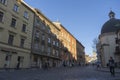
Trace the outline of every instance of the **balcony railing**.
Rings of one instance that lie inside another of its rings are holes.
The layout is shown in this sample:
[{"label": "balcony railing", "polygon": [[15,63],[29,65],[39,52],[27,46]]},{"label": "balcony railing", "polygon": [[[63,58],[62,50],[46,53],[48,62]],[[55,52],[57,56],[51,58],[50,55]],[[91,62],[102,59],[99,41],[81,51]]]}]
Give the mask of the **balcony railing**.
[{"label": "balcony railing", "polygon": [[48,43],[48,46],[51,47],[51,43]]}]

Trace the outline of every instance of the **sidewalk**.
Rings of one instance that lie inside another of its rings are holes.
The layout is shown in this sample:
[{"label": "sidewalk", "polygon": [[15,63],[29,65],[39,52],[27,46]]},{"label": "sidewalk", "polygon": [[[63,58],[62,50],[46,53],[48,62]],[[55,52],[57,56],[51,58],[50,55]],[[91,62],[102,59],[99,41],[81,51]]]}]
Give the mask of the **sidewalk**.
[{"label": "sidewalk", "polygon": [[[98,68],[100,69],[96,69],[99,71],[109,72],[109,68]],[[120,73],[120,68],[115,68],[115,72],[118,73]]]}]

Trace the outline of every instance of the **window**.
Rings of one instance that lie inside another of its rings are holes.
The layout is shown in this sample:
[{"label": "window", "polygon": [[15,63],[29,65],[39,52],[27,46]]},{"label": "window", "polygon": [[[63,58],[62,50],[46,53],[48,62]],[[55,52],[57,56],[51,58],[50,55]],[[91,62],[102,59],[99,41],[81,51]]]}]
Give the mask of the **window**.
[{"label": "window", "polygon": [[45,30],[45,26],[43,24],[42,29]]},{"label": "window", "polygon": [[46,25],[45,20],[43,20],[42,24],[44,25],[41,26],[44,31],[45,29],[45,25],[46,27],[45,23]]},{"label": "window", "polygon": [[59,46],[59,42],[56,42],[56,46],[58,47]]},{"label": "window", "polygon": [[36,26],[40,26],[40,23],[39,19],[36,19],[36,24],[35,22]]},{"label": "window", "polygon": [[26,24],[23,24],[22,28],[22,32],[26,32]]},{"label": "window", "polygon": [[26,10],[24,13],[24,16],[27,20],[28,18],[28,12]]},{"label": "window", "polygon": [[19,8],[19,6],[15,4],[14,5],[13,10],[16,12],[18,12]]},{"label": "window", "polygon": [[55,49],[53,49],[53,55],[55,55]]},{"label": "window", "polygon": [[52,30],[48,29],[48,33],[51,33],[51,31]]},{"label": "window", "polygon": [[48,55],[50,55],[51,50],[49,46],[48,49]]},{"label": "window", "polygon": [[34,43],[34,49],[39,49],[39,44],[38,43]]},{"label": "window", "polygon": [[45,40],[45,36],[46,35],[42,34],[42,40]]},{"label": "window", "polygon": [[0,12],[0,22],[4,21],[3,20],[3,17],[4,13],[2,12]]},{"label": "window", "polygon": [[11,56],[8,52],[8,54],[6,54],[5,61],[10,61],[11,60]]},{"label": "window", "polygon": [[24,47],[25,39],[21,39],[20,46],[20,47]]},{"label": "window", "polygon": [[55,41],[53,41],[53,45],[55,45]]},{"label": "window", "polygon": [[59,51],[57,49],[56,51],[56,55],[58,58],[59,55]]},{"label": "window", "polygon": [[45,47],[46,46],[42,45],[41,51],[44,52],[45,48]]},{"label": "window", "polygon": [[16,19],[12,18],[11,25],[13,27],[15,27],[16,23]]},{"label": "window", "polygon": [[48,43],[51,43],[51,39],[49,37],[48,39]]},{"label": "window", "polygon": [[46,26],[48,30],[48,33],[51,33],[50,28],[50,26],[48,25]]},{"label": "window", "polygon": [[10,34],[8,39],[8,43],[9,45],[13,45],[14,35],[12,35]]},{"label": "window", "polygon": [[0,4],[1,3],[5,5],[7,4],[7,0],[0,0]]},{"label": "window", "polygon": [[11,53],[10,55],[9,52],[8,52],[5,57],[5,62],[4,67],[7,68],[10,66],[10,62],[12,57]]},{"label": "window", "polygon": [[39,31],[36,31],[35,33],[35,37],[38,38],[39,38]]},{"label": "window", "polygon": [[51,31],[52,30],[48,29],[48,33],[51,33]]}]

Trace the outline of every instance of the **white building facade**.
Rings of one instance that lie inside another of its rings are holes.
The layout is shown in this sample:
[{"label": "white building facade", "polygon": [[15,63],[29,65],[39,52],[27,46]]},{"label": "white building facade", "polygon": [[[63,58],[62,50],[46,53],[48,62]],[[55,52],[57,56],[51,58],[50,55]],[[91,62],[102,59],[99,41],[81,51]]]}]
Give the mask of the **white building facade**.
[{"label": "white building facade", "polygon": [[101,32],[101,34],[99,36],[99,42],[97,46],[97,51],[99,59],[101,62],[102,66],[107,66],[107,64],[109,60],[110,56],[111,58],[112,56],[115,61],[117,66],[120,62],[120,55],[119,51],[116,55],[116,45],[117,47],[116,41],[116,37],[117,37],[116,33],[120,28],[120,24],[119,26],[120,22],[120,19],[116,19],[115,17],[115,13],[111,11],[110,11],[109,15],[110,19],[106,22],[105,23],[102,27]]}]

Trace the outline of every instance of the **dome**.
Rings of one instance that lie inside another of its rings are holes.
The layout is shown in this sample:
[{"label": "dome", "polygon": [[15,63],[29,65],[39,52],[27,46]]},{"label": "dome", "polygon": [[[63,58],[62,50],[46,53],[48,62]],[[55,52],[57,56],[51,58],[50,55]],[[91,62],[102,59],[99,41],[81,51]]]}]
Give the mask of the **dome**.
[{"label": "dome", "polygon": [[101,30],[101,34],[105,33],[114,32],[115,32],[120,29],[120,19],[118,19],[114,18],[115,14],[115,13],[111,11],[109,14],[110,20],[109,20],[106,22],[105,23],[102,28]]},{"label": "dome", "polygon": [[116,32],[119,28],[120,30],[120,19],[116,19],[115,18],[111,19],[104,24],[101,31],[101,35],[103,33],[113,32]]}]

